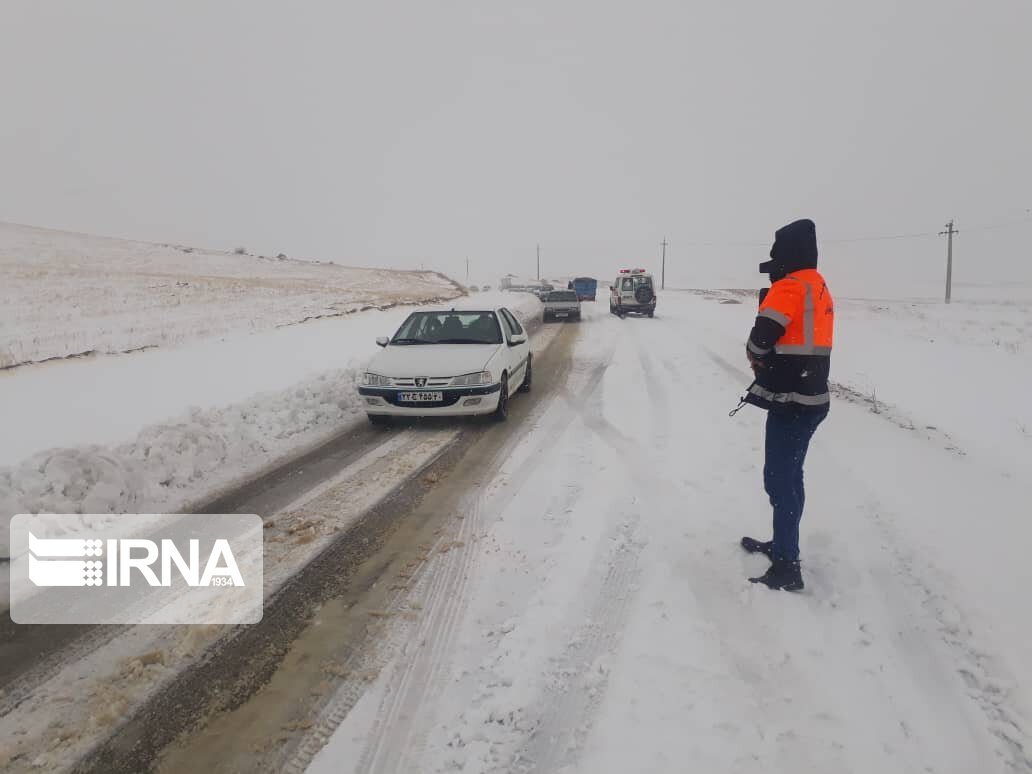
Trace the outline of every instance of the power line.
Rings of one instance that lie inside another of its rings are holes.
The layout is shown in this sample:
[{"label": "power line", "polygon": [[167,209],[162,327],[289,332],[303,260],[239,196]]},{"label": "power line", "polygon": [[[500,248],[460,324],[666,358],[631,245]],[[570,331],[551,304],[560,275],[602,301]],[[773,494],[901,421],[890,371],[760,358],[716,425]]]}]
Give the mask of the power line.
[{"label": "power line", "polygon": [[819,242],[832,243],[842,243],[872,241],[879,241],[922,238],[927,237],[936,236],[938,232],[915,232],[917,233],[872,236],[841,238],[819,238]]},{"label": "power line", "polygon": [[949,304],[951,300],[953,252],[952,249],[954,233],[958,233],[954,227],[954,221],[952,218],[946,225],[946,230],[938,232],[937,236],[948,235],[947,248],[947,263],[946,276],[945,303]]},{"label": "power line", "polygon": [[[939,231],[911,231],[906,233],[872,234],[856,236],[832,236],[828,237],[817,235],[817,244],[839,245],[867,241],[888,241],[910,239],[926,239],[938,235]],[[768,238],[760,239],[712,239],[703,238],[678,241],[680,247],[703,248],[742,247],[747,248],[769,248],[772,240]],[[966,233],[1032,226],[1032,209],[1026,209],[1030,217],[1017,220],[1005,221],[972,226],[963,230]],[[623,240],[628,245],[638,245],[638,240]],[[541,246],[538,246],[539,262],[541,253]],[[579,240],[573,240],[571,244],[579,244]]]},{"label": "power line", "polygon": [[[938,232],[930,231],[905,234],[882,235],[838,238],[840,237],[825,238],[818,236],[818,242],[823,243],[841,243],[909,239],[931,237],[936,236]],[[771,245],[771,240],[739,241],[730,240],[726,241],[711,241],[692,241],[683,244],[694,246],[767,246]]]},{"label": "power line", "polygon": [[[933,231],[925,231],[896,234],[860,236],[850,237],[818,237],[819,243],[844,243],[917,239],[935,237],[941,232]],[[733,240],[722,241],[716,240],[696,240],[682,244],[693,246],[766,246],[770,244],[770,240],[741,241]],[[1032,218],[994,223],[966,228],[965,233],[995,230],[1032,225]]]}]

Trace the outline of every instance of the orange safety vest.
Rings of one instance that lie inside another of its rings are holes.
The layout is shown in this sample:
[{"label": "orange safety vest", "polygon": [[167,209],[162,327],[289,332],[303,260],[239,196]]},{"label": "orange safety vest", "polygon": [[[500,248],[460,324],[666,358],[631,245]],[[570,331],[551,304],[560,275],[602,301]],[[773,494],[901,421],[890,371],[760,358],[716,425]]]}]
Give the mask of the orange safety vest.
[{"label": "orange safety vest", "polygon": [[792,406],[818,409],[830,404],[828,378],[833,341],[834,321],[834,303],[826,282],[816,269],[803,269],[789,274],[774,283],[761,301],[758,317],[771,319],[785,329],[773,346],[773,352],[759,350],[750,338],[747,346],[753,354],[764,357],[764,367],[755,370],[755,380],[742,400],[766,409]]},{"label": "orange safety vest", "polygon": [[759,309],[759,316],[772,319],[785,327],[785,332],[775,345],[775,353],[779,355],[830,356],[833,344],[834,318],[834,303],[829,289],[821,274],[815,269],[803,269],[789,274],[772,285]]}]

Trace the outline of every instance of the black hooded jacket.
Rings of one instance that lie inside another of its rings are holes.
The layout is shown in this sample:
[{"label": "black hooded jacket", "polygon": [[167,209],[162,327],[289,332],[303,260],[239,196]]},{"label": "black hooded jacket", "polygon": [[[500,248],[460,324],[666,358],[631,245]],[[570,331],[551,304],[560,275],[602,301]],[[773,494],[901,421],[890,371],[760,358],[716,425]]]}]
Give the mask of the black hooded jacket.
[{"label": "black hooded jacket", "polygon": [[[749,338],[748,347],[752,359],[758,363],[755,382],[745,400],[763,408],[826,409],[830,366],[830,354],[781,354],[775,348],[786,331],[785,326],[776,319],[762,314],[757,317]],[[778,282],[794,282],[788,275],[808,269],[816,269],[818,258],[815,224],[809,218],[793,222],[777,230],[770,254],[770,260],[760,264],[759,270],[770,275],[772,289]],[[821,278],[822,286],[819,292],[831,296]],[[760,298],[761,305],[767,291],[762,291]]]},{"label": "black hooded jacket", "polygon": [[818,253],[814,221],[807,219],[801,219],[793,222],[775,231],[775,240],[770,251],[770,260],[759,265],[759,272],[769,274],[772,282],[778,281],[791,272],[807,269],[817,269]]}]

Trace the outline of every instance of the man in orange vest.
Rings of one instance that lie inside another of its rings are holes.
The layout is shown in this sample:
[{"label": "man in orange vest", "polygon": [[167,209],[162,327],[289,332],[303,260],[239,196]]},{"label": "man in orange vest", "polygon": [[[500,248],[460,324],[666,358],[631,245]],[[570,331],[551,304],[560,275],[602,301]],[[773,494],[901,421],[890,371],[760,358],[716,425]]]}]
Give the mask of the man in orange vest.
[{"label": "man in orange vest", "polygon": [[814,222],[804,218],[777,229],[769,260],[759,266],[761,272],[770,275],[771,287],[761,294],[759,312],[747,343],[746,354],[756,377],[743,400],[768,411],[765,439],[764,483],[773,511],[773,539],[765,543],[746,536],[740,543],[747,552],[766,554],[772,562],[766,574],[749,580],[776,589],[797,591],[803,588],[799,559],[799,527],[805,501],[803,467],[810,440],[829,412],[830,400],[828,381],[834,324],[834,305],[828,286],[817,268],[818,252]]}]

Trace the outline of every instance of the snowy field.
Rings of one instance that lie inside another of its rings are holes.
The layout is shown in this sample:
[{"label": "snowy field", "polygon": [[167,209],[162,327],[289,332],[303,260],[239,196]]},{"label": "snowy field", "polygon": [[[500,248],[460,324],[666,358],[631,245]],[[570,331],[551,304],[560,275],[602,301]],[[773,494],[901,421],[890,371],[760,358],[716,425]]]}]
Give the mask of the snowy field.
[{"label": "snowy field", "polygon": [[1032,771],[1032,634],[1027,601],[1032,405],[1001,393],[1000,385],[1029,385],[1032,367],[1027,344],[1032,308],[1026,303],[924,303],[841,299],[834,371],[837,398],[811,449],[802,544],[806,591],[794,596],[747,583],[766,563],[738,548],[739,536],[769,537],[770,517],[761,482],[763,412],[748,407],[732,419],[727,414],[749,382],[742,346],[755,312],[753,294],[666,292],[655,319],[615,319],[598,303],[582,325],[569,387],[458,519],[459,549],[434,553],[424,577],[399,605],[388,663],[310,766],[309,772],[551,772],[595,774],[721,772],[1001,774]]},{"label": "snowy field", "polygon": [[456,284],[434,272],[401,272],[348,268],[332,264],[111,239],[0,223],[0,368],[90,353],[113,353],[168,346],[233,334],[253,333],[316,318],[338,316],[362,309],[451,298],[460,294]]}]

